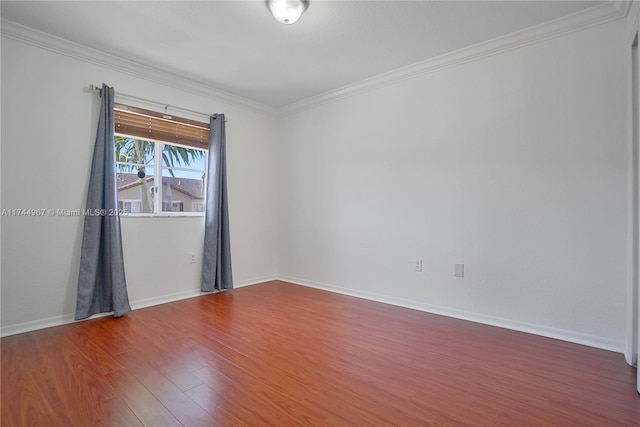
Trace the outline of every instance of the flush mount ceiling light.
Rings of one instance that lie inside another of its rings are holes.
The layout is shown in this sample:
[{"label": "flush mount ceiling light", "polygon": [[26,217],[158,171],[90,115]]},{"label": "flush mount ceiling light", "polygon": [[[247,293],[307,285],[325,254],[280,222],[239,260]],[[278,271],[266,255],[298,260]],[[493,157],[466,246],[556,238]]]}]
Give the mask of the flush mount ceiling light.
[{"label": "flush mount ceiling light", "polygon": [[284,24],[292,24],[296,22],[307,8],[309,3],[309,0],[266,0],[267,6],[275,19]]}]

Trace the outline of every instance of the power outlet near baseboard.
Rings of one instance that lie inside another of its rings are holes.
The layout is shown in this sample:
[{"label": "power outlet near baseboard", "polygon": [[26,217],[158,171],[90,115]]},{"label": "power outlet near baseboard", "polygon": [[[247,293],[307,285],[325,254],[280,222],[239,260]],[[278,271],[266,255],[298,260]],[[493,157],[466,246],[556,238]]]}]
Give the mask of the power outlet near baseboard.
[{"label": "power outlet near baseboard", "polygon": [[464,264],[454,264],[454,277],[460,277],[460,278],[464,277]]}]

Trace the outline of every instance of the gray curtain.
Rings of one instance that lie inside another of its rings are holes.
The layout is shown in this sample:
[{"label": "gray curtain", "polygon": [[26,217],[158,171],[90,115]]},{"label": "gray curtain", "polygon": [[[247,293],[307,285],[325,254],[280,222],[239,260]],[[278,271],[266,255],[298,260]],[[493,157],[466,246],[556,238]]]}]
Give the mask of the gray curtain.
[{"label": "gray curtain", "polygon": [[75,320],[85,319],[96,313],[113,312],[115,317],[120,317],[130,310],[125,277],[120,222],[119,216],[114,214],[117,210],[117,192],[115,170],[114,124],[114,89],[103,84],[101,92],[101,107],[91,169],[85,215],[78,284]]},{"label": "gray curtain", "polygon": [[204,292],[210,292],[233,289],[230,247],[226,176],[226,153],[225,118],[224,114],[218,114],[211,117],[210,122],[210,133],[208,155],[207,188],[205,222],[202,285],[200,289]]}]

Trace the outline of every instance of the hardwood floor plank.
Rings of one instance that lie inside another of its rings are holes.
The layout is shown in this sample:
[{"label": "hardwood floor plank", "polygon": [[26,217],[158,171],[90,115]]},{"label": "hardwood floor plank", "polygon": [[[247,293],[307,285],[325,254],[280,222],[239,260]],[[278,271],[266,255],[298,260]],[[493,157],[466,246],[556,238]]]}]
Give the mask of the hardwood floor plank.
[{"label": "hardwood floor plank", "polygon": [[249,424],[240,420],[240,419],[232,414],[239,412],[237,411],[229,411],[225,409],[225,402],[221,397],[208,386],[203,383],[185,392],[188,396],[202,408],[215,418],[215,426],[224,427],[250,427],[256,424]]},{"label": "hardwood floor plank", "polygon": [[87,333],[91,336],[91,339],[96,345],[101,347],[106,354],[113,355],[130,351],[134,344],[137,338],[131,329],[132,322],[135,322],[134,318],[127,316],[123,316],[118,318],[110,317],[104,317],[81,322],[72,325],[78,327],[82,325],[81,329],[85,329]]},{"label": "hardwood floor plank", "polygon": [[118,349],[114,350],[104,341],[97,338],[96,331],[98,334],[103,333],[93,322],[88,322],[86,325],[78,323],[78,327],[74,328],[69,331],[68,338],[76,347],[83,350],[84,354],[88,357],[95,366],[99,367],[102,373],[109,373],[122,368],[115,360],[111,354],[114,353],[116,354],[124,350]]},{"label": "hardwood floor plank", "polygon": [[[369,395],[372,388],[365,385],[372,377],[365,376],[363,380],[357,381],[364,386],[351,394],[351,398],[344,396],[354,382],[353,371],[363,365],[368,365],[357,358],[348,358],[346,363],[337,365],[336,372],[328,372],[328,377],[334,379],[332,385],[322,384],[322,378],[304,379],[298,377],[298,383],[303,384],[307,382],[319,386],[323,394],[323,400],[327,402],[329,395],[327,391],[332,386],[337,384],[343,399],[337,399],[338,405],[343,402],[348,402],[352,405],[365,395],[369,402],[375,408],[381,408],[390,400],[397,397],[389,393],[389,381],[383,382],[381,388],[377,390],[378,398]],[[256,360],[260,360],[260,354],[265,354],[271,356],[278,353],[267,349],[256,348],[252,345],[244,348],[237,342],[229,345],[235,349],[242,349],[243,355]],[[272,357],[269,362],[259,368],[252,369],[250,362],[244,362],[236,356],[235,363],[244,366],[246,370],[257,372],[264,375],[268,378],[277,378],[278,372],[266,371],[270,365],[275,365],[275,359]],[[331,367],[326,364],[331,358],[329,354],[323,354],[319,357],[315,357],[318,362],[316,372],[326,371]],[[290,357],[281,361],[283,369],[296,363],[295,358]],[[377,370],[375,372],[365,371],[365,375],[376,375],[381,371]],[[295,389],[291,391],[299,396],[304,390]],[[385,420],[384,416],[380,414],[375,414],[376,410],[371,411],[380,419]],[[292,384],[286,384],[282,389],[292,389]],[[224,347],[217,349],[218,353],[225,352]],[[398,366],[392,360],[387,366]],[[349,378],[347,382],[341,382],[341,378]],[[380,396],[384,396],[384,402],[379,402]],[[405,422],[409,423],[409,417],[405,416]],[[231,353],[224,357],[234,357]],[[332,348],[329,346],[321,346],[321,348]],[[310,360],[306,360],[302,363],[308,364]],[[236,335],[242,336],[245,334],[241,333]],[[301,344],[298,339],[297,344]],[[407,398],[405,394],[402,398]],[[354,411],[353,406],[350,411]]]},{"label": "hardwood floor plank", "polygon": [[133,374],[155,397],[176,418],[184,425],[191,427],[215,425],[215,420],[205,411],[186,395],[174,384],[158,370],[151,365],[148,361],[139,354],[123,353],[117,356],[121,365],[125,366],[127,370]]},{"label": "hardwood floor plank", "polygon": [[48,406],[44,402],[43,395],[32,376],[28,373],[21,373],[23,374],[14,375],[11,381],[11,388],[6,388],[2,390],[2,426],[48,426],[55,425]]},{"label": "hardwood floor plank", "polygon": [[[329,366],[325,364],[310,365],[308,361],[298,362],[295,357],[280,358],[277,351],[260,349],[255,353],[244,348],[244,354],[235,353],[222,345],[211,357],[211,367],[230,379],[235,383],[244,384],[251,381],[254,377],[270,389],[272,393],[291,394],[297,396],[298,401],[304,401],[307,408],[313,408],[317,411],[328,411],[334,415],[349,412],[360,412],[362,419],[373,423],[384,421],[391,422],[395,419],[393,413],[385,408],[390,401],[401,401],[385,390],[376,390],[366,383],[330,370]],[[410,416],[405,416],[404,425],[411,425]],[[328,414],[321,417],[324,421]],[[413,421],[418,422],[418,416]],[[248,379],[247,374],[253,377]]]},{"label": "hardwood floor plank", "polygon": [[[311,408],[317,408],[317,401],[324,402],[323,411],[327,407],[338,408],[349,405],[345,410],[358,411],[358,401],[364,406],[369,406],[367,410],[361,410],[363,417],[371,422],[378,422],[385,419],[382,413],[383,404],[371,410],[371,401],[366,401],[362,394],[362,390],[347,396],[349,384],[336,384],[336,382],[325,381],[321,374],[303,378],[292,376],[288,371],[295,362],[290,358],[285,359],[271,356],[277,355],[277,351],[249,346],[245,348],[231,344],[226,345],[217,340],[209,342],[207,337],[198,337],[199,342],[207,343],[207,348],[212,351],[208,354],[208,363],[211,368],[221,373],[237,384],[243,384],[249,387],[255,386],[255,380],[261,381],[263,387],[268,387],[270,393],[292,394],[298,397],[298,403],[292,406],[298,406],[301,400],[305,400],[306,412],[311,412]],[[235,351],[241,348],[241,352]],[[322,420],[327,417],[321,416]]]},{"label": "hardwood floor plank", "polygon": [[373,302],[276,281],[134,311],[120,319],[100,318],[2,339],[1,416],[2,426],[201,426],[472,426],[640,426],[640,397],[635,389],[635,369],[627,366],[620,354],[551,339]]},{"label": "hardwood floor plank", "polygon": [[162,404],[134,375],[126,370],[115,371],[106,375],[113,387],[118,393],[120,397],[142,423],[145,427],[168,426],[184,426]]},{"label": "hardwood floor plank", "polygon": [[[182,335],[174,335],[170,333],[171,327],[165,324],[147,324],[146,318],[131,328],[140,336],[127,354],[143,354],[148,355],[146,361],[159,371],[183,391],[185,391],[202,383],[192,372],[205,365],[198,352],[193,350],[193,345],[186,341]],[[165,331],[160,337],[154,332],[161,328]]]},{"label": "hardwood floor plank", "polygon": [[202,378],[204,383],[214,391],[224,403],[223,407],[228,411],[239,417],[242,421],[251,425],[271,425],[275,426],[303,424],[312,426],[321,425],[335,425],[325,421],[331,414],[319,412],[314,408],[308,406],[297,396],[289,394],[283,395],[255,377],[239,369],[229,372],[222,373],[213,368],[202,368],[195,373]]},{"label": "hardwood floor plank", "polygon": [[47,401],[51,410],[55,414],[57,419],[69,425],[79,425],[92,426],[100,424],[97,413],[92,409],[98,400],[113,396],[111,390],[105,392],[106,388],[100,387],[93,387],[94,383],[87,383],[82,376],[87,372],[82,365],[76,366],[69,362],[77,358],[69,354],[74,348],[59,337],[55,341],[43,345],[36,351],[39,368],[36,375],[40,385],[46,385],[46,394],[49,398]]},{"label": "hardwood floor plank", "polygon": [[144,427],[142,423],[125,403],[118,396],[110,399],[100,401],[97,406],[97,410],[103,427]]},{"label": "hardwood floor plank", "polygon": [[[2,341],[2,369],[3,383],[2,398],[3,404],[14,413],[13,419],[19,418],[21,425],[37,424],[48,425],[70,425],[72,421],[64,406],[63,388],[66,384],[58,382],[52,375],[50,363],[42,364],[44,359],[43,350],[57,341],[57,336],[53,330],[48,333],[37,331],[33,333],[10,338]],[[58,354],[53,354],[52,359],[56,359]]]}]

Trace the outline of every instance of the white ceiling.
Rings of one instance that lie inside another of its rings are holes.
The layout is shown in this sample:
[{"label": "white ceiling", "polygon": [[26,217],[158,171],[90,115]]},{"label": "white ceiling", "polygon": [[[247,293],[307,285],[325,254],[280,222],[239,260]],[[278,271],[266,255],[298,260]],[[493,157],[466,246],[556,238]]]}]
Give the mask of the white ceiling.
[{"label": "white ceiling", "polygon": [[277,108],[387,72],[530,27],[598,5],[601,1],[328,1],[311,0],[308,10],[296,24],[286,26],[275,21],[262,1],[89,1],[77,2],[55,1],[1,1],[1,18],[126,59],[155,67],[233,94]]}]

